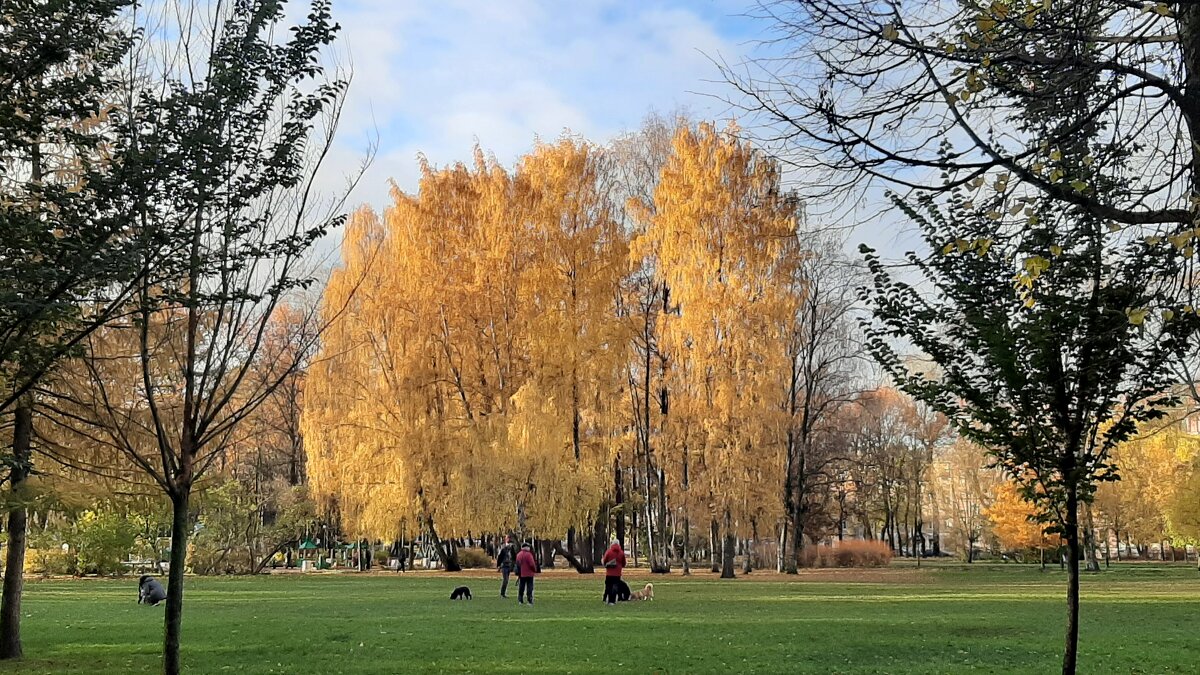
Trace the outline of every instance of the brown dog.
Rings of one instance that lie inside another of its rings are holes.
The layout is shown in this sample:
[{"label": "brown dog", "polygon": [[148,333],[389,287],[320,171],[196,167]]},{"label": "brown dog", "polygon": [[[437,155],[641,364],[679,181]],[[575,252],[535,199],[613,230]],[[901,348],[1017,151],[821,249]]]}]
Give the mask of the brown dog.
[{"label": "brown dog", "polygon": [[630,600],[653,600],[653,583],[647,583],[645,587],[641,590],[631,593]]}]

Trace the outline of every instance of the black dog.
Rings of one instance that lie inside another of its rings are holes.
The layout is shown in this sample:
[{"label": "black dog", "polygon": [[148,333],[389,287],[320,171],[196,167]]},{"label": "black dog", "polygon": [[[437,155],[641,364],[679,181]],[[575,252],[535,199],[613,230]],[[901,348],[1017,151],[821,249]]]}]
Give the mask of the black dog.
[{"label": "black dog", "polygon": [[631,590],[627,583],[622,579],[617,579],[617,601],[629,601],[631,596]]},{"label": "black dog", "polygon": [[139,580],[139,589],[138,604],[150,604],[156,606],[167,598],[166,592],[162,585],[155,579],[148,575],[142,575]]},{"label": "black dog", "polygon": [[470,589],[466,586],[459,586],[450,595],[450,600],[458,600],[462,599],[471,600],[472,596]]}]

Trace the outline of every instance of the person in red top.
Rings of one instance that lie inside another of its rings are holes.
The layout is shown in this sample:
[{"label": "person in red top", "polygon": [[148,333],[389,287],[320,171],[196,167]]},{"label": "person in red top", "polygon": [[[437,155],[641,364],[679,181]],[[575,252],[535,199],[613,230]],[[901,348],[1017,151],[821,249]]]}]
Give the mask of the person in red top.
[{"label": "person in red top", "polygon": [[623,569],[626,564],[626,557],[618,540],[613,540],[610,546],[602,558],[602,562],[606,568],[604,600],[608,605],[615,605],[618,595],[618,589]]},{"label": "person in red top", "polygon": [[518,596],[519,602],[523,605],[527,597],[529,605],[533,605],[533,587],[534,575],[538,572],[538,567],[528,543],[524,543],[516,557],[516,565],[519,579]]}]

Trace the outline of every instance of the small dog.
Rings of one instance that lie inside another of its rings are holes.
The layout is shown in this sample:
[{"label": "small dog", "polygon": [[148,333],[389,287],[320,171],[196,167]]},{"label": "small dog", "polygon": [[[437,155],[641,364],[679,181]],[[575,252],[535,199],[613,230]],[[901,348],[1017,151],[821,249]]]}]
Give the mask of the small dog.
[{"label": "small dog", "polygon": [[167,595],[165,590],[161,584],[151,576],[147,575],[142,575],[139,580],[139,585],[138,604],[149,604],[156,606],[166,599]]},{"label": "small dog", "polygon": [[630,600],[653,600],[653,583],[647,583],[645,587],[641,590],[633,592],[630,597]]},{"label": "small dog", "polygon": [[466,586],[461,586],[454,589],[450,596],[450,600],[461,600],[459,599],[471,600],[472,598],[471,590]]},{"label": "small dog", "polygon": [[631,590],[627,583],[622,579],[618,579],[616,585],[617,601],[621,601],[621,602],[630,600],[631,596]]}]

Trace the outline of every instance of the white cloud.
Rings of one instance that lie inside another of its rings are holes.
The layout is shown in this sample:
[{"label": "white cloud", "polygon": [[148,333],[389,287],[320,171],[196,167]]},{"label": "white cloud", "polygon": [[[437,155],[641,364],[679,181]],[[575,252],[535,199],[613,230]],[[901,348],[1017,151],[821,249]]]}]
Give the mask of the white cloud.
[{"label": "white cloud", "polygon": [[553,0],[520,0],[490,3],[457,0],[439,3],[385,0],[347,0],[334,5],[335,18],[343,25],[342,48],[348,53],[355,73],[339,137],[340,155],[360,154],[369,135],[377,130],[381,150],[354,199],[379,207],[386,204],[389,177],[406,190],[415,189],[417,152],[424,153],[435,165],[470,159],[475,140],[503,162],[510,162],[531,146],[535,137],[552,138],[568,128],[598,141],[637,124],[650,109],[668,110],[685,104],[701,113],[717,114],[724,108],[715,100],[694,93],[714,90],[717,72],[706,55],[735,54],[741,47],[722,35],[722,14],[707,7],[708,17],[681,2],[635,3],[601,0],[566,3]]}]

